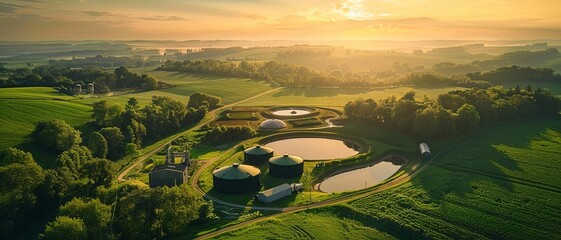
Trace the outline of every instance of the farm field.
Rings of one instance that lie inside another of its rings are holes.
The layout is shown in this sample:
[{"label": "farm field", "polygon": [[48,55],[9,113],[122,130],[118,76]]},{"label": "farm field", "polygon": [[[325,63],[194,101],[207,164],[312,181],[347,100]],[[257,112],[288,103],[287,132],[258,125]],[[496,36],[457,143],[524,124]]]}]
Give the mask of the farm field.
[{"label": "farm field", "polygon": [[0,89],[0,125],[1,123],[0,134],[3,136],[0,140],[0,149],[4,149],[11,146],[15,146],[23,142],[26,137],[33,131],[36,122],[52,119],[61,119],[76,127],[90,120],[90,115],[91,107],[86,105],[69,101],[55,100],[51,98],[66,99],[74,98],[61,94],[50,88],[37,87],[39,88],[12,88]]},{"label": "farm field", "polygon": [[224,104],[235,102],[252,96],[272,88],[271,84],[261,81],[257,81],[249,79],[231,78],[215,76],[200,75],[188,74],[176,72],[153,71],[154,67],[148,67],[144,68],[134,68],[129,70],[141,74],[146,74],[154,76],[160,81],[175,85],[175,87],[143,92],[115,92],[111,95],[107,96],[101,95],[97,97],[87,97],[76,101],[89,104],[101,100],[105,100],[111,103],[124,104],[131,97],[136,97],[139,101],[140,105],[147,105],[151,100],[152,96],[166,96],[186,103],[188,100],[188,96],[196,92],[202,92],[221,97]]},{"label": "farm field", "polygon": [[[343,208],[335,211],[339,214],[349,214],[353,220],[363,219],[365,231],[375,230],[400,238],[473,239],[487,238],[502,239],[559,239],[558,231],[561,227],[561,222],[558,217],[561,213],[558,207],[561,203],[561,178],[556,174],[561,168],[561,118],[556,117],[521,123],[515,123],[489,129],[478,133],[475,140],[456,147],[435,151],[434,161],[419,175],[402,186],[336,206]],[[221,238],[257,237],[264,232],[274,236],[288,234],[286,229],[297,227],[308,230],[313,238],[320,238],[324,232],[313,231],[316,225],[305,221],[292,221],[303,214],[307,219],[320,218],[323,213],[312,211],[280,216],[245,228],[221,235]],[[329,234],[338,234],[340,231],[330,229]],[[281,227],[275,227],[277,223],[283,223]]]},{"label": "farm field", "polygon": [[334,207],[329,207],[288,214],[282,216],[274,217],[270,219],[244,228],[240,230],[223,234],[215,239],[396,239],[395,237],[387,233],[378,230],[369,226],[372,223],[365,219],[358,219],[350,213],[349,209],[339,206]]},{"label": "farm field", "polygon": [[[297,105],[304,106],[312,106],[338,108],[341,109],[347,102],[355,100],[359,98],[372,98],[376,100],[394,95],[398,97],[402,96],[405,92],[412,88],[408,87],[396,87],[394,88],[388,88],[371,90],[359,89],[329,89],[307,88],[288,88],[279,90],[241,104],[243,106],[293,106]],[[413,88],[416,94],[416,98],[421,98],[426,95],[434,99],[439,95],[454,90],[465,89],[460,87],[440,87],[438,88]]]}]

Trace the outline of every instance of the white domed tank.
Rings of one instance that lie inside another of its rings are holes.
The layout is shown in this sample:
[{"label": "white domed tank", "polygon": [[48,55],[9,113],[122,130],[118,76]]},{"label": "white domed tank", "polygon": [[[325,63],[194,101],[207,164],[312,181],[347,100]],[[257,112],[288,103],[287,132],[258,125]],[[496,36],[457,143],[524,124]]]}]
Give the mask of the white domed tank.
[{"label": "white domed tank", "polygon": [[276,119],[267,119],[260,124],[260,128],[267,129],[278,129],[285,128],[286,126],[286,122],[285,124],[282,120]]}]

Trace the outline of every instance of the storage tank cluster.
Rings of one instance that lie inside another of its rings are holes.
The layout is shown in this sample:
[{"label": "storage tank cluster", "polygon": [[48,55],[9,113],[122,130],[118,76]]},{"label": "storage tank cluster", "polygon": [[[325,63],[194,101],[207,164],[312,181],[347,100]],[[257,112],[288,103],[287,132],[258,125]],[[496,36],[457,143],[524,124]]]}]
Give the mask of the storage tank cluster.
[{"label": "storage tank cluster", "polygon": [[266,162],[269,162],[269,174],[276,177],[285,178],[293,178],[302,176],[304,167],[304,160],[300,157],[287,154],[274,157],[274,149],[259,145],[244,150],[244,164],[235,163],[229,166],[225,166],[217,169],[213,172],[213,182],[215,190],[222,193],[233,194],[237,194],[258,191],[261,187],[259,179],[261,173],[260,169],[254,166],[259,166]]}]

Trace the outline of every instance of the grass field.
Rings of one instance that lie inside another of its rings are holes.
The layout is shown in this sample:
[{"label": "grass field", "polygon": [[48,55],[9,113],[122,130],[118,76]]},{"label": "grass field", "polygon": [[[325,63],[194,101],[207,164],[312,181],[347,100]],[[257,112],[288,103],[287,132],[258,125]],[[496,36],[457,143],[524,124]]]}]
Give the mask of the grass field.
[{"label": "grass field", "polygon": [[[277,91],[241,104],[244,106],[311,106],[324,107],[341,108],[349,101],[355,100],[359,98],[372,98],[376,100],[394,95],[398,97],[402,96],[405,92],[412,88],[406,87],[391,88],[371,90],[357,89],[328,89],[306,88],[288,88]],[[426,95],[434,99],[440,94],[454,90],[463,89],[459,87],[441,87],[437,88],[414,88],[417,98],[421,98]]]},{"label": "grass field", "polygon": [[120,92],[116,91],[111,96],[101,95],[96,95],[96,97],[86,97],[77,101],[85,103],[90,103],[101,100],[105,100],[111,103],[122,104],[124,105],[130,97],[136,97],[141,105],[148,104],[151,100],[152,96],[167,96],[185,103],[188,101],[188,96],[196,92],[202,92],[221,97],[224,104],[227,104],[248,98],[262,92],[272,89],[271,85],[265,82],[248,79],[232,78],[202,75],[197,75],[174,72],[153,71],[154,67],[146,67],[144,68],[134,68],[129,70],[142,74],[149,74],[166,83],[175,85],[175,87],[143,92],[134,92],[128,91]]},{"label": "grass field", "polygon": [[399,187],[378,193],[346,204],[313,211],[284,215],[238,230],[219,236],[223,238],[247,238],[293,234],[288,229],[305,228],[312,238],[322,238],[323,234],[330,236],[343,233],[355,235],[355,231],[346,229],[326,228],[322,231],[315,230],[317,225],[328,220],[319,220],[312,222],[297,220],[301,215],[308,219],[321,219],[325,211],[340,215],[345,214],[352,221],[359,221],[363,223],[361,231],[377,231],[393,237],[416,239],[424,238],[439,239],[479,239],[483,238],[504,239],[559,239],[558,229],[561,229],[560,215],[561,195],[561,178],[558,173],[561,169],[561,117],[512,124],[488,129],[477,134],[474,140],[457,147],[442,148],[435,151],[435,162],[413,180]]},{"label": "grass field", "polygon": [[373,228],[369,227],[369,222],[362,219],[355,219],[355,216],[348,214],[345,208],[337,206],[338,207],[329,207],[284,215],[279,217],[274,217],[270,219],[244,228],[240,230],[221,235],[215,239],[394,239],[394,237],[386,233]]},{"label": "grass field", "polygon": [[3,137],[0,140],[0,149],[4,149],[8,147],[20,144],[28,134],[30,134],[34,127],[36,122],[52,119],[62,119],[74,126],[82,124],[90,119],[90,115],[91,107],[86,105],[68,101],[52,100],[52,98],[69,98],[64,95],[60,95],[50,88],[10,88],[6,89],[0,89],[0,133]]},{"label": "grass field", "polygon": [[13,146],[17,146],[27,151],[32,152],[36,160],[44,167],[52,166],[52,161],[48,161],[54,158],[53,154],[42,150],[30,142],[28,136],[34,129],[36,122],[41,121],[46,121],[52,119],[61,119],[75,127],[82,127],[83,124],[90,121],[91,107],[87,105],[65,100],[75,99],[73,97],[61,94],[52,88],[42,87],[31,87],[29,88],[6,88],[0,89],[0,136],[0,150]]}]

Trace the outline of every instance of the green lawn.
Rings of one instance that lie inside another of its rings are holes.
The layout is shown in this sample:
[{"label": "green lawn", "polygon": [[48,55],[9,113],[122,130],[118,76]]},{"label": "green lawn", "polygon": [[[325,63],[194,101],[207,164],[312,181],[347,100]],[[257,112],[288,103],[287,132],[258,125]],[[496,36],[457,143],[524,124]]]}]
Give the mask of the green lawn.
[{"label": "green lawn", "polygon": [[152,96],[167,96],[185,103],[188,101],[188,96],[196,92],[202,92],[221,97],[224,104],[231,103],[245,99],[265,91],[272,89],[271,85],[265,82],[248,79],[233,78],[214,76],[188,74],[176,72],[153,71],[154,67],[147,67],[145,68],[134,68],[129,70],[142,74],[149,74],[164,82],[175,85],[175,87],[142,92],[126,91],[116,91],[111,94],[107,95],[84,96],[84,98],[76,101],[86,103],[90,103],[101,100],[106,100],[111,103],[121,104],[125,104],[130,97],[134,97],[138,99],[141,105],[148,104],[151,100]]},{"label": "green lawn", "polygon": [[[372,98],[376,100],[394,95],[398,97],[402,96],[405,92],[412,88],[406,87],[391,88],[371,90],[359,89],[336,89],[300,88],[290,88],[279,90],[244,103],[241,105],[248,106],[312,106],[323,107],[342,108],[347,102],[361,98]],[[464,89],[459,87],[439,87],[437,88],[414,88],[417,98],[420,99],[425,95],[435,99],[440,94],[446,93],[453,90]]]},{"label": "green lawn", "polygon": [[[370,232],[384,235],[372,235],[365,238],[379,238],[376,236],[389,236],[412,239],[479,239],[483,238],[502,239],[559,239],[561,195],[561,178],[558,174],[561,168],[561,117],[521,122],[487,129],[477,134],[462,145],[437,149],[433,149],[435,162],[411,181],[401,186],[341,205],[279,216],[220,236],[220,238],[263,238],[267,236],[274,238],[295,238],[299,232],[290,229],[305,229],[311,237],[320,239],[341,234],[348,234],[353,240],[358,232],[353,228],[338,228],[338,221],[353,221],[362,223],[360,232]],[[332,221],[333,226],[316,230],[324,221]],[[330,215],[328,219],[322,219],[326,212],[337,216]]]}]

